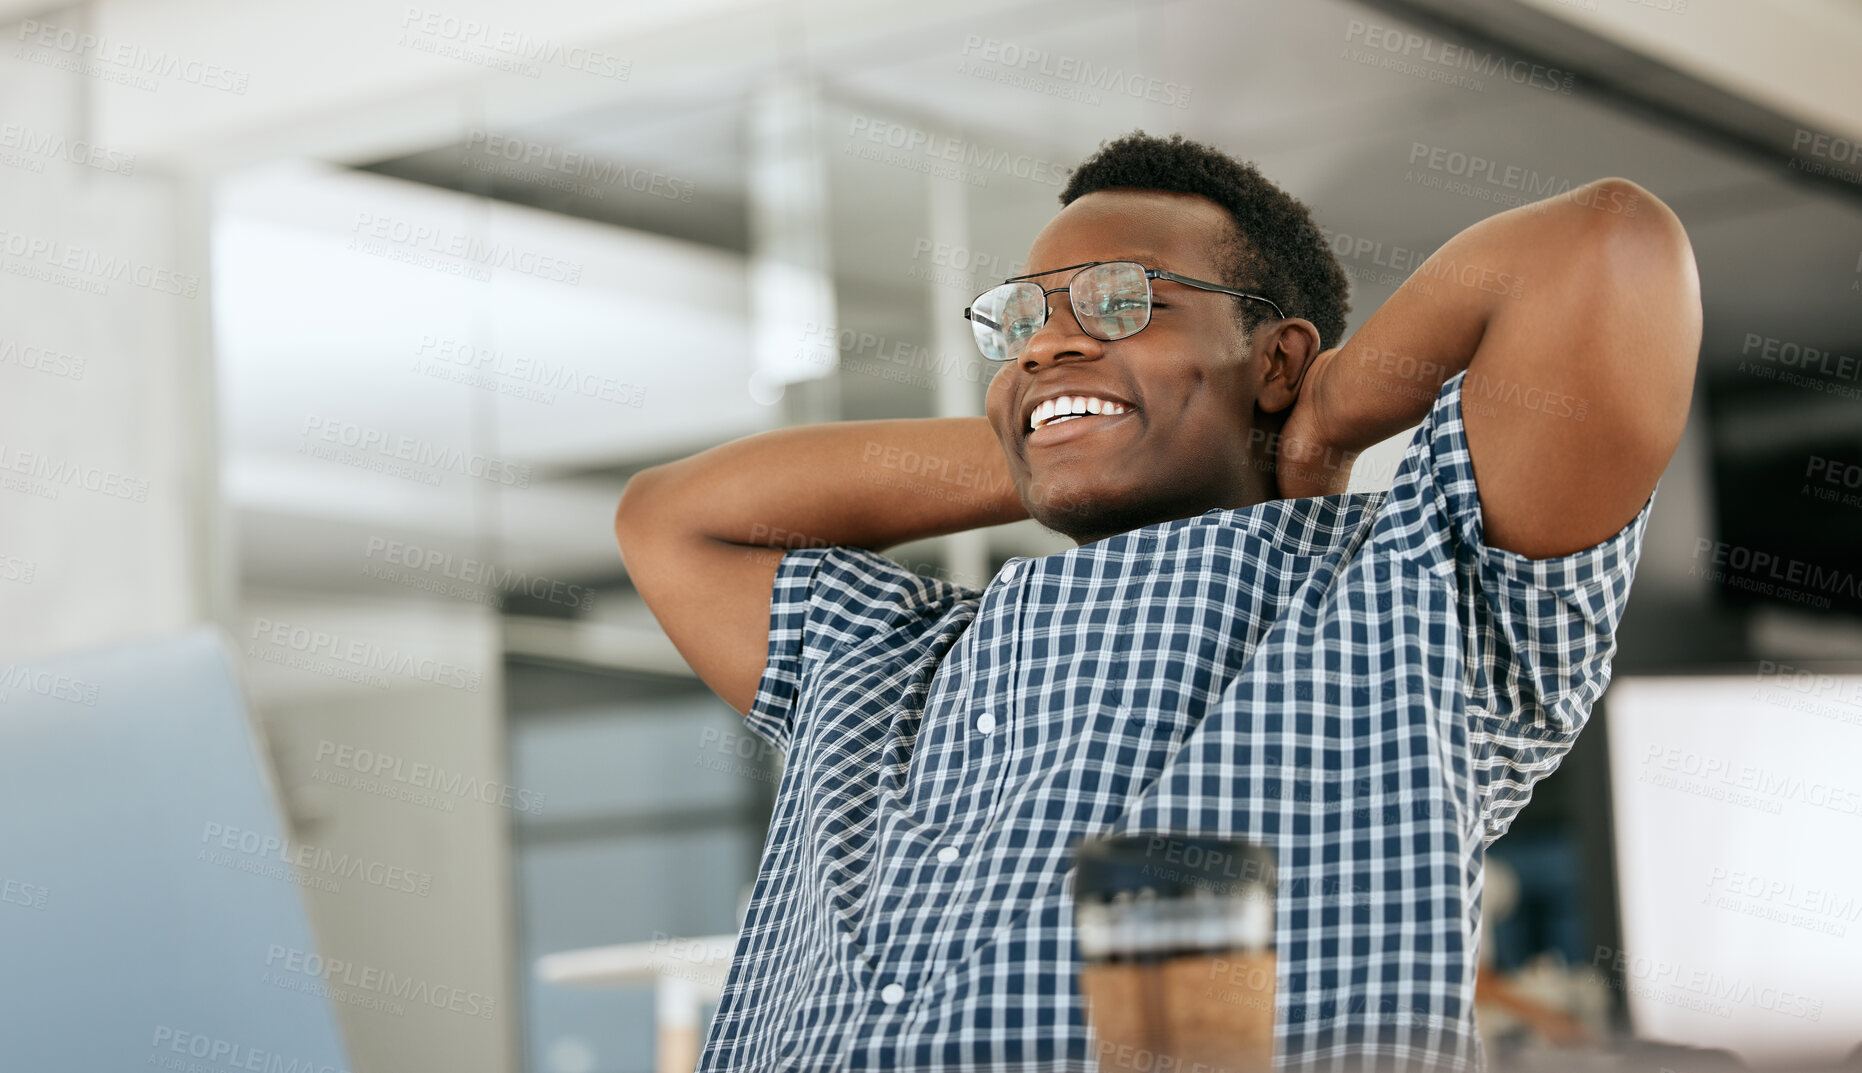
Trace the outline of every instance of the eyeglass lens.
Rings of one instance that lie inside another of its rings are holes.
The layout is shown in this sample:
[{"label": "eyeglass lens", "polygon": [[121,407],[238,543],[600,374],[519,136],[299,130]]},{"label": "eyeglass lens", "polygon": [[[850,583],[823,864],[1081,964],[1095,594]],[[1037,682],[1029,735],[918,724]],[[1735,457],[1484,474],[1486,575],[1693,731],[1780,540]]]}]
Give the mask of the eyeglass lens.
[{"label": "eyeglass lens", "polygon": [[[1142,266],[1135,262],[1112,262],[1083,268],[1070,279],[1069,293],[1076,320],[1088,335],[1107,341],[1122,339],[1146,327],[1150,314],[1150,286]],[[1047,303],[1042,287],[1034,281],[1020,281],[999,286],[979,296],[972,306],[972,328],[979,348],[989,360],[1004,361],[1017,357],[1046,321]]]}]

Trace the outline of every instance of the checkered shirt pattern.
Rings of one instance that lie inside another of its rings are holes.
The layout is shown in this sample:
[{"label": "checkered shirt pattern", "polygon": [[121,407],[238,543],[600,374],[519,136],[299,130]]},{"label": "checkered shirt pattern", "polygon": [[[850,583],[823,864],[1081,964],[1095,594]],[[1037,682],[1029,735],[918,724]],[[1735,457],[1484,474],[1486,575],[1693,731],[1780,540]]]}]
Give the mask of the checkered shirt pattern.
[{"label": "checkered shirt pattern", "polygon": [[909,572],[880,554],[846,546],[788,551],[773,585],[768,658],[747,724],[786,761],[762,861],[699,1071],[1092,1071],[1094,1047],[1079,986],[1069,854],[1080,839],[1119,833],[1253,839],[1278,857],[1276,1068],[1480,1070],[1483,1060],[1472,1011],[1484,852],[1572,745],[1609,678],[1615,640],[1654,495],[1616,536],[1571,555],[1535,561],[1486,545],[1461,412],[1461,373],[1446,382],[1411,440],[1389,491],[1274,501],[1149,526],[1047,557],[1011,559],[981,592]]}]

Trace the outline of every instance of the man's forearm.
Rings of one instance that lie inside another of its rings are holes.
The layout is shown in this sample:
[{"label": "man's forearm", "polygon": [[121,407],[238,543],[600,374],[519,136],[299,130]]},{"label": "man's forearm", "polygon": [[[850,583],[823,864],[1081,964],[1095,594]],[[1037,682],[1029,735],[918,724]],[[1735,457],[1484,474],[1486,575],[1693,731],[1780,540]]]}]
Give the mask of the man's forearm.
[{"label": "man's forearm", "polygon": [[919,539],[1028,518],[1010,476],[999,440],[984,417],[963,417],[832,422],[784,429],[746,437],[637,474],[641,494],[654,498],[654,514],[692,527],[699,534],[730,543],[767,547],[850,546],[881,550]]}]

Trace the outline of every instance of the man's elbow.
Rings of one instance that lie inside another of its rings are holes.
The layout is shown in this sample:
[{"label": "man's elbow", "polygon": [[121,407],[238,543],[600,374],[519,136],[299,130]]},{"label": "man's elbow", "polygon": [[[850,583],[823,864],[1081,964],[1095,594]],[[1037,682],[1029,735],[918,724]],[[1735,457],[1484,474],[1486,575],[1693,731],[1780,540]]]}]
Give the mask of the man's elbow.
[{"label": "man's elbow", "polygon": [[1603,264],[1613,281],[1645,293],[1653,287],[1655,296],[1672,304],[1677,311],[1691,311],[1697,323],[1701,309],[1698,269],[1691,242],[1678,215],[1658,197],[1630,179],[1608,176],[1572,190],[1569,198],[1587,211],[1578,216],[1581,236],[1603,260]]},{"label": "man's elbow", "polygon": [[1610,334],[1623,348],[1608,355],[1610,381],[1621,390],[1629,436],[1643,450],[1666,461],[1676,447],[1689,412],[1699,359],[1703,322],[1698,270],[1691,243],[1678,216],[1666,204],[1632,180],[1611,176],[1573,190],[1573,200],[1592,209],[1581,224],[1586,261],[1601,287],[1584,288],[1598,301],[1594,315],[1608,315],[1617,326]]},{"label": "man's elbow", "polygon": [[652,513],[652,489],[656,480],[655,467],[638,471],[628,479],[616,507],[613,520],[613,529],[617,543],[624,557],[630,534],[637,533]]}]

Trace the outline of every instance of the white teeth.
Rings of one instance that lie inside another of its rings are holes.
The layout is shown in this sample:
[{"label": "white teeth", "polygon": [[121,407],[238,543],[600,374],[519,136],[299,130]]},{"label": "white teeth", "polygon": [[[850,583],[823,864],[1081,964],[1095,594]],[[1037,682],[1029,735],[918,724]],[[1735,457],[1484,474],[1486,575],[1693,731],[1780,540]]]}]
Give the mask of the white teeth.
[{"label": "white teeth", "polygon": [[1117,415],[1127,412],[1127,407],[1112,401],[1090,396],[1063,396],[1047,400],[1038,405],[1030,416],[1030,431],[1069,417],[1093,414]]}]

